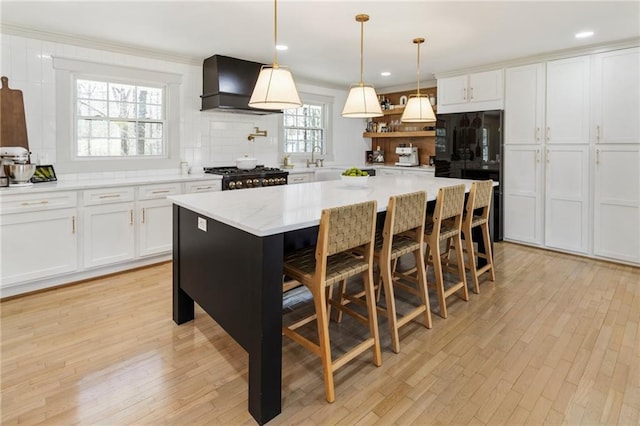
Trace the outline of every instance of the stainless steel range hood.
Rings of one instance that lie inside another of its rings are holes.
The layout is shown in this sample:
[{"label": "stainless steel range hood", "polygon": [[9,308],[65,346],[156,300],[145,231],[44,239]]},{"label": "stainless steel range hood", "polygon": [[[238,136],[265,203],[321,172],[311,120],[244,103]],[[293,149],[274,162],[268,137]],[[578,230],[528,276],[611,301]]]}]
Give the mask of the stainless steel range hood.
[{"label": "stainless steel range hood", "polygon": [[231,57],[219,55],[215,55],[203,61],[203,80],[202,111],[209,110],[215,110],[251,114],[269,114],[282,112],[278,111],[250,108],[248,104],[260,70],[263,64]]}]

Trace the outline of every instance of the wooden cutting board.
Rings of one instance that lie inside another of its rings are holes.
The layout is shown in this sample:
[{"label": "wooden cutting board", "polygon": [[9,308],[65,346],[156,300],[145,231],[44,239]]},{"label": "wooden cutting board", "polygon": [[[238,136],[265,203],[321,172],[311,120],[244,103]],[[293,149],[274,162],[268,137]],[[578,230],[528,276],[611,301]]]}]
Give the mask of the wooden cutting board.
[{"label": "wooden cutting board", "polygon": [[22,91],[10,89],[8,83],[8,78],[4,76],[1,77],[2,86],[0,89],[0,147],[23,147],[28,150],[29,149]]}]

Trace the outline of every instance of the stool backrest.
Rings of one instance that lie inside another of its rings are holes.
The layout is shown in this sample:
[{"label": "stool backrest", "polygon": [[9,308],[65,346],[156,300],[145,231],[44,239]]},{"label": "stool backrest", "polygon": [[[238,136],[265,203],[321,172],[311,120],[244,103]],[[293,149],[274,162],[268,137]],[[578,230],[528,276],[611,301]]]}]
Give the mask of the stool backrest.
[{"label": "stool backrest", "polygon": [[387,212],[387,220],[391,220],[393,224],[392,233],[394,235],[417,228],[424,227],[426,208],[427,193],[424,190],[412,193],[399,195],[390,197]]},{"label": "stool backrest", "polygon": [[376,210],[377,206],[375,201],[368,202],[344,206],[323,210],[320,224],[318,245],[316,253],[317,255],[323,252],[327,256],[367,244],[371,243],[374,237],[375,229]]},{"label": "stool backrest", "polygon": [[493,193],[493,181],[489,180],[484,181],[473,182],[469,193],[469,195],[466,206],[466,212],[465,219],[471,221],[473,218],[474,211],[478,209],[483,209],[480,216],[486,219],[488,219]]},{"label": "stool backrest", "polygon": [[440,221],[462,215],[464,205],[465,185],[461,183],[461,185],[452,186],[440,188],[438,193],[434,215],[434,222],[438,220]]}]

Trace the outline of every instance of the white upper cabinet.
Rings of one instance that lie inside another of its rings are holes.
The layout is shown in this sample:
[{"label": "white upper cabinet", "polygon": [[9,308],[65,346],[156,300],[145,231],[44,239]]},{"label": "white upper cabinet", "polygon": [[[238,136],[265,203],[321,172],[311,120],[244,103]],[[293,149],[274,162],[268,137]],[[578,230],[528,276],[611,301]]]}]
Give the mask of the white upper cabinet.
[{"label": "white upper cabinet", "polygon": [[438,79],[437,87],[438,99],[438,113],[471,112],[485,110],[504,109],[503,86],[503,69],[496,70]]},{"label": "white upper cabinet", "polygon": [[572,58],[548,62],[546,78],[546,121],[545,138],[548,144],[589,144],[590,70],[590,59],[588,55]]},{"label": "white upper cabinet", "polygon": [[544,78],[544,64],[535,64],[506,69],[505,116],[505,125],[504,144],[508,145],[517,144],[527,144],[531,145],[540,144],[543,136],[544,120],[544,101],[545,97]]},{"label": "white upper cabinet", "polygon": [[640,77],[640,48],[633,48],[597,54],[593,58],[593,71],[594,75],[593,92],[593,121],[596,143],[609,144],[640,144]]}]

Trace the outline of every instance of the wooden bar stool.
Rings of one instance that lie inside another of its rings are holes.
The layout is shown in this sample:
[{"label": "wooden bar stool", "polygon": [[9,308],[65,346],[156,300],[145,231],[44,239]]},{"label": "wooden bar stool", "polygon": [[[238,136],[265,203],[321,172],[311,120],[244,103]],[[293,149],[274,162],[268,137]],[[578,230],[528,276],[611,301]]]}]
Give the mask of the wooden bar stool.
[{"label": "wooden bar stool", "polygon": [[[426,328],[431,328],[432,324],[423,257],[423,245],[427,194],[423,191],[390,197],[383,229],[376,231],[374,254],[374,260],[379,266],[381,279],[378,283],[379,289],[381,280],[384,289],[386,308],[378,307],[379,311],[388,318],[392,347],[395,353],[400,352],[399,334],[398,329],[419,316],[423,317],[422,323]],[[420,304],[398,319],[394,291],[394,286],[420,298]],[[413,252],[417,269],[415,278],[396,273],[395,268],[398,257]],[[365,293],[345,294],[345,286],[341,285],[339,299],[331,301],[332,305],[341,308],[349,302],[364,304],[362,297]],[[406,283],[407,279],[416,283],[417,288]]]},{"label": "wooden bar stool", "polygon": [[[457,259],[463,259],[463,254],[461,238],[461,230],[465,191],[465,184],[440,188],[436,201],[433,217],[428,217],[425,230],[425,241],[427,245],[425,256],[425,262],[434,266],[435,284],[438,294],[441,317],[447,318],[446,298],[462,289],[462,299],[468,301],[468,292],[463,262],[457,262],[457,269],[459,280],[446,290],[444,289],[443,262],[447,262],[448,255],[449,239],[453,242]],[[447,250],[442,256],[439,244],[443,241],[447,242]]]},{"label": "wooden bar stool", "polygon": [[[323,210],[321,218],[316,246],[294,251],[285,255],[283,273],[303,284],[310,290],[314,300],[315,314],[283,328],[283,333],[321,358],[324,378],[326,400],[332,403],[335,399],[333,372],[366,350],[372,348],[374,364],[379,367],[382,363],[373,284],[373,248],[376,218],[376,201],[368,202]],[[360,315],[354,317],[369,327],[370,336],[335,360],[332,358],[329,334],[329,318],[328,301],[331,297],[332,286],[358,274],[362,276],[368,314],[367,317]],[[296,329],[316,319],[319,345],[301,335]],[[360,249],[362,256],[352,256],[353,249]]]},{"label": "wooden bar stool", "polygon": [[[487,180],[488,181],[473,182],[470,191],[466,206],[461,228],[464,240],[465,251],[467,254],[467,260],[464,264],[465,268],[469,270],[472,278],[474,293],[480,293],[479,276],[486,272],[490,272],[490,280],[495,282],[495,275],[489,230],[489,215],[493,191],[493,181]],[[479,252],[474,249],[473,230],[478,227],[481,229],[484,252]],[[478,269],[476,257],[485,259],[487,264]],[[480,210],[479,214],[474,213],[478,210]]]}]

